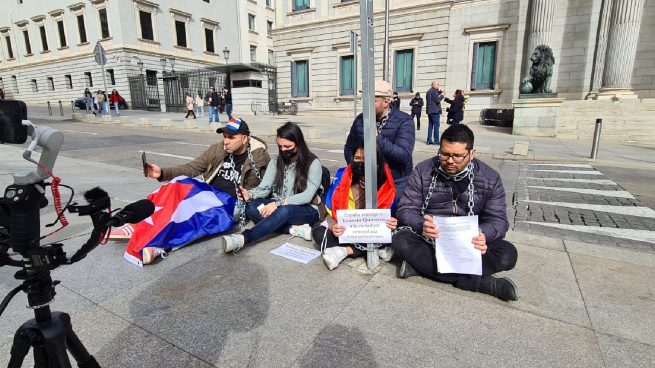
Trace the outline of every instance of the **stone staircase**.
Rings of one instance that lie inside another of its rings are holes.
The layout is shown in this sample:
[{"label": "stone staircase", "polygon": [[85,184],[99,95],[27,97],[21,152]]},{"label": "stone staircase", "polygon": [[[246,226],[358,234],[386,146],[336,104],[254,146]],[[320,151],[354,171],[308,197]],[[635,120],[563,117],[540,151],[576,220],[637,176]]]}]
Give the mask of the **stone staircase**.
[{"label": "stone staircase", "polygon": [[603,100],[582,100],[566,101],[562,104],[558,121],[557,138],[565,138],[589,140],[593,138],[596,118],[604,119],[601,134],[601,142],[637,143],[655,143],[655,99],[634,100],[613,101]]}]

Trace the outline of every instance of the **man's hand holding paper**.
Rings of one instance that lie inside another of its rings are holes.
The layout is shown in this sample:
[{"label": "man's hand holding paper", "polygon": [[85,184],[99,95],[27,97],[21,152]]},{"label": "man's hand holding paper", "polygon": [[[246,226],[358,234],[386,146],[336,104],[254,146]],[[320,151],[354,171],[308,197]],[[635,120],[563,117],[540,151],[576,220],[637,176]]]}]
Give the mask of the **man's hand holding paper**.
[{"label": "man's hand holding paper", "polygon": [[426,218],[424,224],[424,235],[435,238],[436,242],[435,252],[439,273],[452,273],[482,275],[482,262],[481,257],[483,253],[486,253],[486,243],[484,235],[478,231],[478,216],[446,217],[435,217],[430,220]]}]

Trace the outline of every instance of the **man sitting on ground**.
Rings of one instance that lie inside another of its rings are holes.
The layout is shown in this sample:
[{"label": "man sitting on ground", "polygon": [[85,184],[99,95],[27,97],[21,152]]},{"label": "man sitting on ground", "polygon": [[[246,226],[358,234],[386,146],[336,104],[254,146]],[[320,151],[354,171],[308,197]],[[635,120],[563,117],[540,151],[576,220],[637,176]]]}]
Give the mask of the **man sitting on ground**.
[{"label": "man sitting on ground", "polygon": [[[509,226],[506,214],[505,193],[500,176],[494,169],[475,158],[474,135],[467,125],[452,125],[441,135],[441,144],[437,156],[419,163],[410,176],[404,193],[398,205],[397,216],[400,228],[392,240],[392,248],[403,260],[399,274],[401,278],[419,275],[450,284],[461,289],[485,293],[506,301],[518,300],[518,288],[509,278],[494,278],[492,274],[513,269],[517,260],[517,250],[511,243],[503,239]],[[478,215],[480,232],[470,243],[482,253],[482,276],[463,274],[439,274],[435,255],[434,242],[439,236],[439,231],[431,216],[460,216]]]}]

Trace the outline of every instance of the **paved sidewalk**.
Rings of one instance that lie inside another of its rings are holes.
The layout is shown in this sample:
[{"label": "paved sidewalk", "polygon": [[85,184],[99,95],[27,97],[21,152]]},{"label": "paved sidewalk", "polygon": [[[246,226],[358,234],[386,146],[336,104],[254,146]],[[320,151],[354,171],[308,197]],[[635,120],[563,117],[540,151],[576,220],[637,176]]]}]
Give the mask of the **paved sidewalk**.
[{"label": "paved sidewalk", "polygon": [[[51,309],[70,312],[76,333],[103,367],[371,367],[426,366],[469,367],[655,367],[655,287],[649,280],[655,279],[655,253],[509,231],[507,238],[516,244],[520,254],[516,269],[506,273],[520,288],[520,301],[508,303],[416,277],[405,280],[395,278],[397,263],[386,264],[378,274],[367,273],[362,259],[347,261],[330,273],[319,258],[305,266],[269,253],[288,239],[284,236],[272,237],[235,255],[220,252],[217,239],[207,239],[181,249],[155,265],[139,268],[122,260],[124,243],[111,243],[97,248],[79,263],[54,270],[53,278],[62,281]],[[159,185],[138,175],[139,170],[60,156],[54,168],[65,183],[75,187],[77,201],[83,201],[80,193],[98,184],[98,177],[111,195],[114,208],[139,199]],[[311,139],[342,140],[351,122],[309,117],[245,116],[254,131],[270,132],[288,118],[301,123]],[[534,159],[586,162],[584,144],[547,138],[529,139]],[[25,294],[18,294],[0,318],[0,351],[9,352],[14,330],[33,314],[25,308]],[[652,147],[604,145],[599,162],[628,167],[640,156],[643,166],[652,167]],[[476,131],[480,152],[488,157],[507,154],[515,140],[527,138],[509,136],[505,131],[471,124]],[[1,145],[0,152],[0,188],[12,182],[8,172],[31,169],[16,147]],[[69,257],[87,238],[91,221],[69,215],[72,225],[56,237],[64,240]],[[0,294],[5,294],[19,283],[13,277],[16,268],[2,267],[0,271]],[[42,223],[52,220],[52,210],[43,210]],[[313,248],[311,243],[293,238],[295,244]],[[417,149],[434,150],[434,146],[424,146],[417,138]],[[7,365],[8,352],[0,355],[0,365]],[[36,121],[43,118],[32,109],[29,116]],[[317,129],[320,137],[311,138],[310,129]],[[129,120],[156,115],[134,114]],[[185,122],[174,120],[175,127],[182,128]]]}]

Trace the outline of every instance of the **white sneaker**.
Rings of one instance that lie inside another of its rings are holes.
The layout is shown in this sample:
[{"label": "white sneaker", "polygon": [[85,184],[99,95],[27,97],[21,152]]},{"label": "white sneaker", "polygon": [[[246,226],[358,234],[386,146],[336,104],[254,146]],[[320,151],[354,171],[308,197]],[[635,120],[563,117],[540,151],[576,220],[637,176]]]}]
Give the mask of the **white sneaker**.
[{"label": "white sneaker", "polygon": [[293,225],[290,227],[289,234],[293,236],[300,237],[307,241],[311,241],[312,239],[311,228],[308,224],[304,224],[302,225]]},{"label": "white sneaker", "polygon": [[386,247],[378,249],[378,254],[380,258],[386,262],[388,262],[393,258],[394,254],[394,252],[391,246],[386,246]]},{"label": "white sneaker", "polygon": [[322,256],[325,263],[329,270],[335,269],[347,256],[347,252],[345,247],[331,247],[325,249],[324,253]]},{"label": "white sneaker", "polygon": [[146,247],[141,250],[143,251],[142,252],[143,264],[149,264],[153,262],[157,257],[162,256],[162,258],[165,258],[167,254],[162,248],[150,247]]},{"label": "white sneaker", "polygon": [[224,250],[225,253],[229,252],[233,252],[235,253],[243,247],[245,242],[244,236],[240,234],[232,234],[228,235],[221,237]]}]

